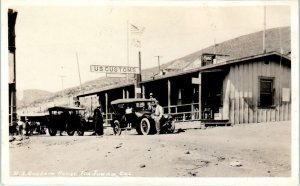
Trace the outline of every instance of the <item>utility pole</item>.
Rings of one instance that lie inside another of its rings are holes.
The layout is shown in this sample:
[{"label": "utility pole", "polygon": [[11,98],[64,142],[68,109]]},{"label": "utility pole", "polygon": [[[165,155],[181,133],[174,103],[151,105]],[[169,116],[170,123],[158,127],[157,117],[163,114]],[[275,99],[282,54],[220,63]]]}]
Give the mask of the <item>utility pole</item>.
[{"label": "utility pole", "polygon": [[[127,31],[127,67],[129,67],[129,24],[128,19],[126,23]],[[129,74],[127,74],[127,84],[129,81]]]},{"label": "utility pole", "polygon": [[58,76],[61,78],[62,90],[64,89],[63,80],[63,78],[67,77],[63,75]]},{"label": "utility pole", "polygon": [[76,56],[77,62],[78,72],[80,84],[80,92],[82,92],[82,85],[80,72],[79,63],[78,57],[78,53],[76,51]]},{"label": "utility pole", "polygon": [[160,67],[160,58],[164,56],[160,56],[158,55],[153,57],[157,57],[158,61],[158,66],[159,74],[161,70]]},{"label": "utility pole", "polygon": [[63,75],[63,70],[63,66],[61,66],[61,71],[62,75],[59,75],[60,79],[61,77],[62,91],[62,98],[64,95],[63,93],[64,91],[63,78],[67,77]]},{"label": "utility pole", "polygon": [[264,25],[263,32],[263,53],[266,53],[266,43],[265,45],[266,41],[266,6],[264,6],[264,20],[263,27]]}]

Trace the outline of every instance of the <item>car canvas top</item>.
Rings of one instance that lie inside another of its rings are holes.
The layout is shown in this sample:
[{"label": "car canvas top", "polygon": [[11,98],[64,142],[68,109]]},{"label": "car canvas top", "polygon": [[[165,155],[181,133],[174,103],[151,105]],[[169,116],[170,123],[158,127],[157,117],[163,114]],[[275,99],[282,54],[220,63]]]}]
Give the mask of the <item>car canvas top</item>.
[{"label": "car canvas top", "polygon": [[58,111],[73,110],[86,110],[83,108],[76,107],[64,106],[56,106],[48,108],[49,111],[53,111],[54,110]]},{"label": "car canvas top", "polygon": [[153,101],[151,99],[141,98],[128,98],[126,99],[118,99],[111,102],[112,105],[121,104],[128,103],[143,102],[149,102]]},{"label": "car canvas top", "polygon": [[21,114],[18,116],[23,117],[42,117],[48,115],[48,113],[29,113],[27,114]]}]

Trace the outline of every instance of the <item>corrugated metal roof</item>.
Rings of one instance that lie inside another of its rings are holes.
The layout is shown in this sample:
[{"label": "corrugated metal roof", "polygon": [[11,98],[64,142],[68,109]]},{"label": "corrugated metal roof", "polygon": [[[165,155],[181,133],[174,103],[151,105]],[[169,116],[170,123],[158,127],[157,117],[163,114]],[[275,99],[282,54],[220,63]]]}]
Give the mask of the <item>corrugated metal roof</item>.
[{"label": "corrugated metal roof", "polygon": [[256,55],[254,56],[245,57],[238,59],[229,60],[225,62],[213,64],[205,66],[202,66],[184,71],[177,73],[168,74],[163,76],[156,77],[155,79],[143,81],[142,84],[144,83],[153,81],[161,79],[169,78],[171,77],[183,75],[193,73],[199,71],[204,71],[208,69],[213,69],[218,67],[222,67],[222,66],[234,64],[240,62],[242,62],[253,59],[260,58],[273,55],[281,56],[286,59],[289,60],[291,59],[287,56],[282,55],[277,52],[268,52],[268,53]]}]

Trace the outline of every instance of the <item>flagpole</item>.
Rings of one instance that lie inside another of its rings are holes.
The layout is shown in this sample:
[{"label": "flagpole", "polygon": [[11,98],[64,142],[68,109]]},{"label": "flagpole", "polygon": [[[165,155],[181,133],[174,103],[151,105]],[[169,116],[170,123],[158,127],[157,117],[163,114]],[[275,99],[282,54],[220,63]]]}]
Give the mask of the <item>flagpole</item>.
[{"label": "flagpole", "polygon": [[77,63],[78,71],[80,86],[80,93],[82,93],[82,84],[80,70],[78,57],[78,53],[76,51],[76,55]]},{"label": "flagpole", "polygon": [[[126,25],[127,23],[127,67],[129,67],[129,28],[128,19]],[[127,74],[127,84],[129,81],[129,74]]]}]

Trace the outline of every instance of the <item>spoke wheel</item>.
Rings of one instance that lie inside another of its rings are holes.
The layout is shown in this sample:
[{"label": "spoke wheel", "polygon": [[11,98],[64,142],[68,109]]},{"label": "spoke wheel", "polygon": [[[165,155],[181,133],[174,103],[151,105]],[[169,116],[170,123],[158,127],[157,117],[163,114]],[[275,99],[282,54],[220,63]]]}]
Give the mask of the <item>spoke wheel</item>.
[{"label": "spoke wheel", "polygon": [[78,136],[83,136],[84,134],[84,126],[83,122],[79,122],[79,125],[77,131]]},{"label": "spoke wheel", "polygon": [[57,132],[57,131],[56,127],[52,126],[49,126],[48,129],[50,136],[55,136]]},{"label": "spoke wheel", "polygon": [[113,131],[115,135],[120,135],[122,131],[121,129],[120,122],[117,120],[115,120],[114,123]]},{"label": "spoke wheel", "polygon": [[175,122],[173,121],[169,124],[167,132],[170,133],[174,133],[175,129]]},{"label": "spoke wheel", "polygon": [[67,133],[69,136],[73,136],[75,132],[74,127],[72,125],[68,124],[67,125]]},{"label": "spoke wheel", "polygon": [[150,122],[147,118],[143,118],[141,121],[140,126],[141,133],[144,135],[149,135],[151,130],[151,126]]}]

